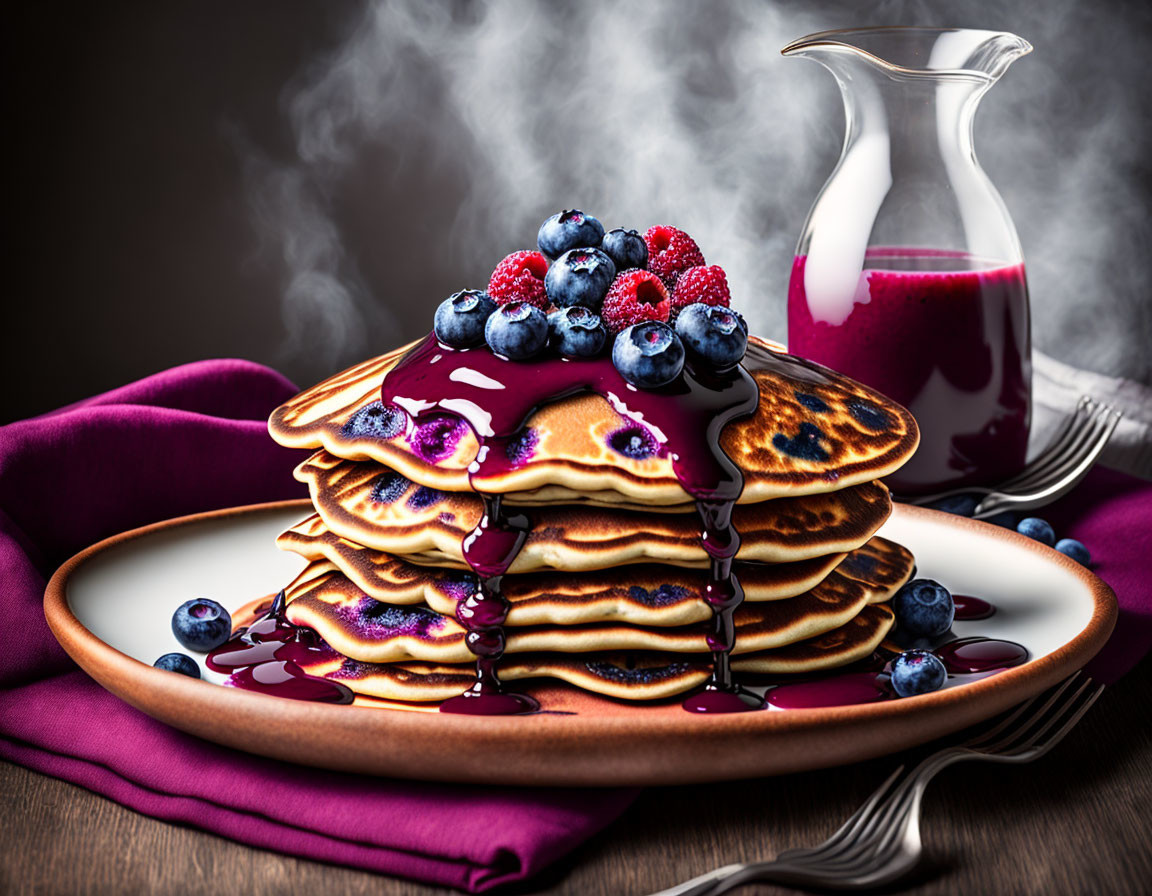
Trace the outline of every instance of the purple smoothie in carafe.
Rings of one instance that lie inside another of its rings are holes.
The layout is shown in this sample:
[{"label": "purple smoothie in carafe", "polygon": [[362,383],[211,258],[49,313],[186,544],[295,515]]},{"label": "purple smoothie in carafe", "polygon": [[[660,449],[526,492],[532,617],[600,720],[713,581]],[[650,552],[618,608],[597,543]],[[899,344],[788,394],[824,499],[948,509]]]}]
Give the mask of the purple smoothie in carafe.
[{"label": "purple smoothie in carafe", "polygon": [[821,363],[880,391],[909,408],[921,429],[921,444],[912,459],[886,482],[898,493],[917,494],[947,486],[997,481],[1016,472],[1024,463],[1030,419],[1030,342],[1027,288],[1023,264],[1003,264],[962,253],[906,248],[869,249],[848,311],[841,300],[828,304],[806,284],[806,256],[794,260],[788,299],[788,351]]}]

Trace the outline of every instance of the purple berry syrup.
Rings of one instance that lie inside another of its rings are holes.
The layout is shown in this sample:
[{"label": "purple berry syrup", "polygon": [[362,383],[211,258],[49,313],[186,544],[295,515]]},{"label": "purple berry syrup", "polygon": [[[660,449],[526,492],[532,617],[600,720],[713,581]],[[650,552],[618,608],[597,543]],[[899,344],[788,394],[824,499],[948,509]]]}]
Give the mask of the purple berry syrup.
[{"label": "purple berry syrup", "polygon": [[806,256],[795,257],[788,295],[788,351],[827,366],[872,387],[907,407],[919,423],[922,443],[910,461],[886,480],[896,493],[927,493],[942,487],[1005,479],[1023,466],[1030,421],[1030,345],[1028,297],[1024,266],[990,263],[965,254],[913,248],[878,248],[868,250],[850,311],[842,321],[828,322],[839,315],[814,301],[805,288]]},{"label": "purple berry syrup", "polygon": [[[525,423],[539,406],[586,391],[599,394],[640,430],[628,443],[650,442],[658,455],[669,457],[678,482],[695,501],[701,524],[701,542],[710,559],[710,574],[705,598],[714,612],[708,642],[713,654],[713,674],[705,692],[710,696],[684,704],[692,712],[732,711],[762,708],[763,702],[733,683],[728,658],[735,644],[733,615],[744,594],[731,566],[741,540],[731,521],[732,510],[743,489],[743,474],[719,447],[720,434],[729,421],[754,413],[759,401],[758,386],[742,365],[720,373],[686,368],[672,383],[659,389],[641,390],[627,383],[607,357],[583,360],[544,358],[526,362],[509,362],[484,347],[467,350],[448,349],[430,335],[412,349],[385,377],[381,392],[382,406],[403,408],[416,422],[433,415],[454,415],[469,424],[481,446],[468,470],[471,484],[484,499],[485,511],[479,525],[462,543],[464,558],[479,580],[476,592],[458,605],[457,618],[468,631],[467,644],[477,658],[477,681],[467,693],[444,703],[441,711],[475,713],[537,710],[532,698],[506,693],[498,680],[498,666],[505,644],[503,625],[509,607],[499,585],[532,530],[528,515],[506,513],[499,496],[486,492],[483,485],[524,461]],[[823,375],[752,345],[746,363],[775,368],[809,379]]]}]

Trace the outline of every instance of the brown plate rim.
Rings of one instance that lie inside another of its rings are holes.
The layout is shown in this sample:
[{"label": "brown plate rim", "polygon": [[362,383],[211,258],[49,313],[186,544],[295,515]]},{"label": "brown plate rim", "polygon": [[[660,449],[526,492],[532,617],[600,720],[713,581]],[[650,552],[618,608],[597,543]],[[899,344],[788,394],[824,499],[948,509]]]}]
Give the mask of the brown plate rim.
[{"label": "brown plate rim", "polygon": [[250,514],[311,509],[309,500],[293,500],[233,507],[168,519],[111,536],[77,553],[54,572],[45,592],[44,609],[51,631],[72,659],[107,690],[161,721],[192,734],[245,751],[302,764],[367,774],[474,783],[587,786],[689,783],[785,773],[858,761],[922,743],[992,716],[1062,680],[1093,657],[1112,633],[1119,611],[1111,588],[1088,570],[1068,558],[1011,530],[910,505],[897,505],[895,512],[997,535],[1068,570],[1088,588],[1094,603],[1092,617],[1080,634],[1051,653],[993,677],[913,698],[867,705],[701,717],[692,714],[651,716],[639,721],[625,712],[601,716],[550,715],[481,717],[306,703],[223,687],[158,670],[115,649],[84,627],[68,606],[67,585],[74,572],[92,558],[123,543],[175,528]]}]

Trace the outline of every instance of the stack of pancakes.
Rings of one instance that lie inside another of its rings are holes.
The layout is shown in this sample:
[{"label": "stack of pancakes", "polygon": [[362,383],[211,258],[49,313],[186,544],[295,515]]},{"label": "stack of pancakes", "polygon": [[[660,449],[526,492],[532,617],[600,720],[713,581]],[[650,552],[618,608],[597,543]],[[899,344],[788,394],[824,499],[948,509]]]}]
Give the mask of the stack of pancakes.
[{"label": "stack of pancakes", "polygon": [[[316,512],[280,536],[278,543],[310,561],[286,591],[288,620],[315,630],[332,649],[305,671],[342,682],[358,694],[410,702],[442,701],[464,692],[475,681],[474,662],[455,608],[476,590],[477,580],[464,561],[462,545],[485,511],[481,493],[498,496],[530,518],[531,530],[501,584],[508,603],[500,680],[559,679],[592,692],[635,701],[682,694],[707,682],[713,667],[707,640],[712,611],[703,598],[709,566],[694,505],[644,422],[626,418],[598,393],[581,393],[538,407],[524,423],[514,464],[481,482],[468,473],[480,444],[466,422],[448,413],[414,420],[401,409],[380,404],[381,383],[407,349],[400,349],[347,370],[306,391],[273,412],[271,435],[283,445],[318,449],[296,472],[309,488]],[[806,673],[840,666],[872,654],[894,621],[886,602],[912,573],[914,561],[907,549],[874,534],[892,511],[888,490],[877,481],[906,462],[918,443],[915,423],[904,409],[864,387],[753,338],[744,364],[761,392],[757,411],[726,426],[719,445],[744,473],[744,488],[732,518],[743,539],[734,566],[746,598],[735,614],[736,642],[730,661],[735,673]]]}]

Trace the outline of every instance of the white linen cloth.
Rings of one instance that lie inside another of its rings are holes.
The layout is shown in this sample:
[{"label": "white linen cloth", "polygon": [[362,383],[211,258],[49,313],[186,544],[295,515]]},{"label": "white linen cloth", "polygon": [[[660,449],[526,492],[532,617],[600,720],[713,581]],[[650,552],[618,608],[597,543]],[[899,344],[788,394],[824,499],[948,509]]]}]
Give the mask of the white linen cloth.
[{"label": "white linen cloth", "polygon": [[1040,352],[1033,351],[1033,418],[1029,442],[1029,458],[1033,457],[1047,445],[1061,421],[1074,412],[1080,397],[1086,395],[1111,406],[1123,415],[1099,461],[1102,465],[1146,479],[1152,479],[1152,388],[1131,380],[1110,377],[1090,371],[1075,368]]}]

